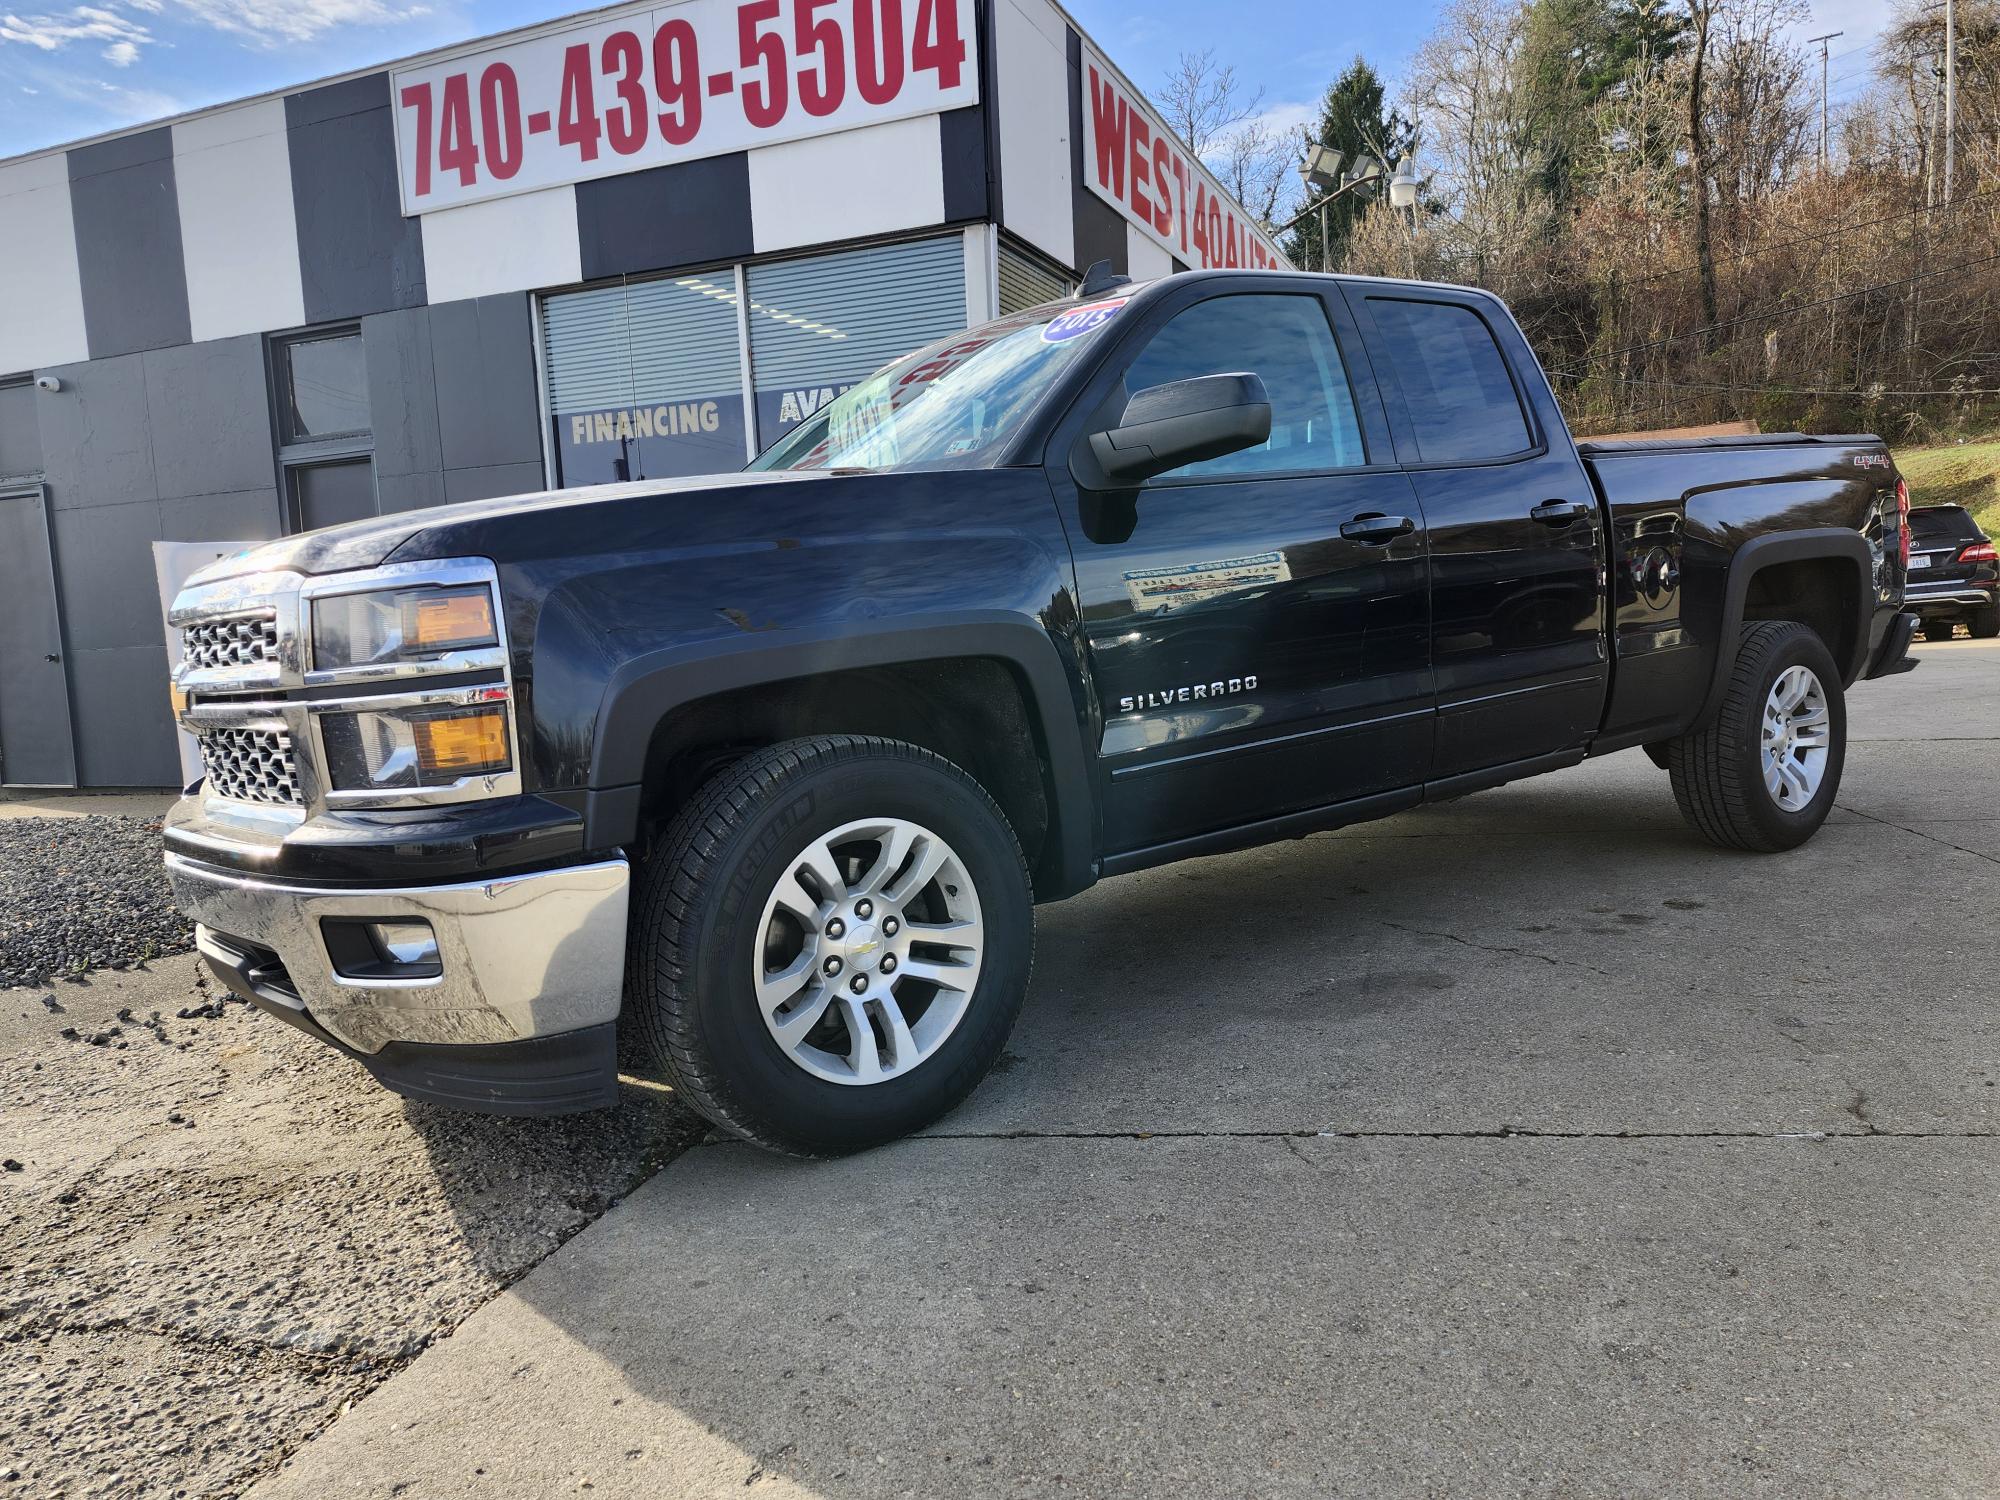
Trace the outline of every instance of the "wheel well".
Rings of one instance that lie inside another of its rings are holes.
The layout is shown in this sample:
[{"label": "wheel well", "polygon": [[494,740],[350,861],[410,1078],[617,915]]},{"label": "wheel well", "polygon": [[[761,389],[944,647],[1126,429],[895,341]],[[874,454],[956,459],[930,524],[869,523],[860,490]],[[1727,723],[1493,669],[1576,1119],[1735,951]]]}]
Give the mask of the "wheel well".
[{"label": "wheel well", "polygon": [[1055,848],[1049,767],[1023,686],[1007,663],[985,658],[946,658],[839,671],[731,691],[678,707],[655,726],[646,757],[640,823],[642,845],[650,845],[698,787],[729,763],[764,746],[809,735],[837,733],[879,736],[922,746],[962,767],[995,799],[1014,829],[1039,890],[1051,876]]},{"label": "wheel well", "polygon": [[1759,569],[1750,580],[1743,610],[1743,620],[1793,620],[1811,627],[1820,637],[1844,675],[1852,670],[1858,643],[1862,602],[1854,565],[1845,559],[1828,557],[1778,563]]}]

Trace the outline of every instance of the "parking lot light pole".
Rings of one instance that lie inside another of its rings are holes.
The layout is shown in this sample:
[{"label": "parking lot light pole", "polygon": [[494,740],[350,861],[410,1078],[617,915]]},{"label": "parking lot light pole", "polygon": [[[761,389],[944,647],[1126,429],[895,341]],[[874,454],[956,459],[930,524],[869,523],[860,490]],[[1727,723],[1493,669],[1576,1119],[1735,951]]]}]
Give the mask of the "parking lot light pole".
[{"label": "parking lot light pole", "polygon": [[1288,232],[1309,215],[1318,214],[1320,231],[1320,272],[1331,271],[1330,242],[1327,208],[1336,199],[1361,187],[1388,182],[1390,203],[1397,208],[1414,208],[1422,182],[1412,171],[1406,157],[1391,176],[1385,165],[1364,154],[1357,157],[1350,171],[1341,173],[1342,153],[1311,142],[1299,171],[1308,189],[1321,188],[1324,194],[1274,231],[1275,236]]}]

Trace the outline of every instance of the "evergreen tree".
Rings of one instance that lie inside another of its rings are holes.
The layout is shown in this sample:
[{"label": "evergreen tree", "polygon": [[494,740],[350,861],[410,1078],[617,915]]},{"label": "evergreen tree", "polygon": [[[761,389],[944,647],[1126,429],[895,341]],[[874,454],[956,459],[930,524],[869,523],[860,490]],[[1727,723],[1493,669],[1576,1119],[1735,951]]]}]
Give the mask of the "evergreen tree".
[{"label": "evergreen tree", "polygon": [[[1306,138],[1343,154],[1343,169],[1352,169],[1356,158],[1366,154],[1392,168],[1397,161],[1415,151],[1418,125],[1386,105],[1384,85],[1376,71],[1358,56],[1327,90],[1316,127]],[[1368,204],[1381,194],[1380,188],[1349,191],[1328,205],[1326,217],[1330,253],[1323,263],[1338,269],[1349,234]],[[1284,249],[1292,264],[1313,271],[1322,267],[1319,213],[1306,213],[1292,233]],[[1322,195],[1316,190],[1309,195],[1314,202]]]}]

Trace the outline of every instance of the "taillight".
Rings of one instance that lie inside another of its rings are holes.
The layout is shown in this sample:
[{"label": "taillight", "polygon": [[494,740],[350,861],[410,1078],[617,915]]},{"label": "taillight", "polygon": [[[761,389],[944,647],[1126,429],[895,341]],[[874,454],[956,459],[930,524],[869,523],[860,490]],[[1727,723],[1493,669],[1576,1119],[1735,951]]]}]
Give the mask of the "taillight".
[{"label": "taillight", "polygon": [[1896,488],[1896,496],[1899,530],[1899,556],[1902,567],[1907,570],[1910,558],[1911,534],[1908,518],[1910,509],[1910,498],[1906,481],[1899,477]]},{"label": "taillight", "polygon": [[1959,554],[1957,560],[1962,563],[1972,563],[2000,561],[2000,554],[1996,554],[1995,544],[1991,541],[1982,541],[1965,547]]}]

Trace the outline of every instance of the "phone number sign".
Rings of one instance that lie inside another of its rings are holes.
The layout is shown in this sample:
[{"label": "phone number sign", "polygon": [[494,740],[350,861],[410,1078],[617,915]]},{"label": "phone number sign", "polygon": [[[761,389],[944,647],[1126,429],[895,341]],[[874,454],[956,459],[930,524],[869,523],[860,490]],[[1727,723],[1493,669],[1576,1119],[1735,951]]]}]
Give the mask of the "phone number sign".
[{"label": "phone number sign", "polygon": [[979,99],[973,0],[685,0],[398,72],[392,77],[403,210],[406,215],[970,105]]}]

